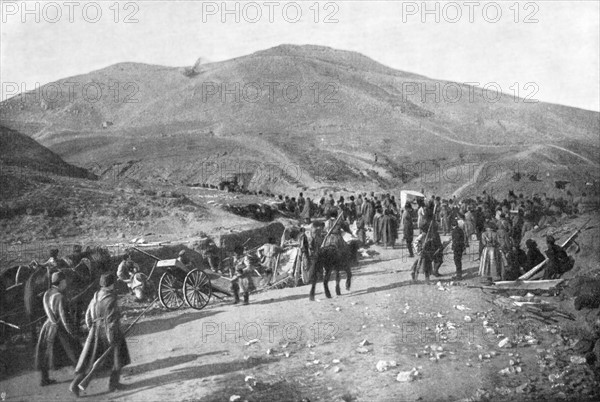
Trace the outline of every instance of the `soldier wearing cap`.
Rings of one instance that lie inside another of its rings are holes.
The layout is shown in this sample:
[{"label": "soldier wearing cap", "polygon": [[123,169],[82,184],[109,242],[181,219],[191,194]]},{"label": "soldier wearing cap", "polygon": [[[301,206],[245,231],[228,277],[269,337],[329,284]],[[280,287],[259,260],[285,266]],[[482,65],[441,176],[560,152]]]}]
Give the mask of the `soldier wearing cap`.
[{"label": "soldier wearing cap", "polygon": [[109,381],[109,393],[120,388],[120,373],[123,366],[130,364],[130,357],[125,339],[120,329],[120,314],[117,304],[117,297],[114,287],[117,277],[112,273],[101,275],[100,282],[101,289],[95,293],[87,309],[85,318],[86,324],[89,329],[89,333],[75,370],[75,377],[69,388],[72,393],[79,397],[79,384],[91,369],[95,361],[109,348],[113,346],[113,351],[105,361],[105,367],[111,369]]},{"label": "soldier wearing cap", "polygon": [[81,350],[81,346],[75,336],[76,331],[66,313],[66,301],[64,293],[67,288],[67,281],[65,275],[61,272],[55,272],[51,278],[52,285],[50,289],[46,291],[43,297],[43,305],[47,318],[42,327],[37,344],[35,356],[35,368],[41,372],[41,378],[40,385],[44,386],[56,383],[56,381],[49,378],[49,370],[69,365],[75,366],[77,362],[77,358]]}]

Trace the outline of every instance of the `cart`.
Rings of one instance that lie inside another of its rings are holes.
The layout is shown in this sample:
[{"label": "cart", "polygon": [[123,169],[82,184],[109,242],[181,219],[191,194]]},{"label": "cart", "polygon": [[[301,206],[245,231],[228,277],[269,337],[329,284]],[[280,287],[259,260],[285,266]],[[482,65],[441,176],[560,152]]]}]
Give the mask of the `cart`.
[{"label": "cart", "polygon": [[220,299],[226,296],[232,296],[228,290],[229,281],[221,276],[207,269],[195,268],[191,269],[175,258],[168,260],[160,260],[156,262],[156,268],[161,268],[165,270],[160,278],[158,288],[158,296],[161,303],[164,307],[170,310],[175,310],[181,307],[185,303],[190,307],[197,310],[203,309],[209,302],[213,295]]}]

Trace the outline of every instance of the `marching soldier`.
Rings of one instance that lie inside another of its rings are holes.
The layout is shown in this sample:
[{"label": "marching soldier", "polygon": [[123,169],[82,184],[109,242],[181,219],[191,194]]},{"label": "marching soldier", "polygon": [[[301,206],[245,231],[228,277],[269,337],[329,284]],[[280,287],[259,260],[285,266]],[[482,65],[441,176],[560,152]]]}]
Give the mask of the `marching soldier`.
[{"label": "marching soldier", "polygon": [[113,350],[105,361],[105,367],[110,367],[111,371],[109,382],[109,393],[120,387],[120,373],[123,366],[131,363],[128,349],[125,339],[120,330],[120,314],[117,304],[117,296],[114,290],[116,279],[115,274],[109,273],[101,275],[100,282],[101,289],[95,293],[87,309],[85,318],[86,324],[89,329],[89,333],[75,370],[75,377],[68,389],[78,397],[81,388],[79,384],[91,369],[95,361],[112,346]]},{"label": "marching soldier", "polygon": [[76,330],[72,327],[71,323],[66,314],[65,306],[66,302],[64,294],[67,288],[67,281],[63,272],[55,272],[52,276],[51,280],[52,286],[43,296],[43,304],[47,319],[43,325],[40,333],[36,349],[35,360],[35,368],[41,372],[41,377],[40,386],[47,386],[57,382],[49,378],[49,369],[70,365],[76,366],[77,362],[77,358],[81,350],[81,346],[75,336]]}]

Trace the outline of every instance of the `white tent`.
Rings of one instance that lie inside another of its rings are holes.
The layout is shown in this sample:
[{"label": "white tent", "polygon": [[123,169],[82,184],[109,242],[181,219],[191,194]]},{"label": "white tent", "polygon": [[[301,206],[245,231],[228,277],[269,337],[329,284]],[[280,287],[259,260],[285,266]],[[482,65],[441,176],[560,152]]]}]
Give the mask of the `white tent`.
[{"label": "white tent", "polygon": [[420,198],[424,199],[426,197],[421,193],[416,191],[408,190],[401,190],[400,195],[400,203],[399,207],[403,210],[407,201],[413,202],[417,199]]}]

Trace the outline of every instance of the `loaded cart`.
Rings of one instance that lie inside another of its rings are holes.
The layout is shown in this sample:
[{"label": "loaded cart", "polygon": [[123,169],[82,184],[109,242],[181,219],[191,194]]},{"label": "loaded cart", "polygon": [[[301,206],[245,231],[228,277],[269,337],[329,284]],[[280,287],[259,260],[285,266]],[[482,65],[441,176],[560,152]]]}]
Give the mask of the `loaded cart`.
[{"label": "loaded cart", "polygon": [[[216,297],[222,298],[225,296],[232,296],[228,290],[230,282],[225,278],[207,269],[196,268],[190,269],[176,259],[157,261],[156,267],[166,269],[159,281],[158,292],[159,300],[164,307],[171,310],[180,308],[185,302],[190,307],[199,310],[205,307],[214,293]],[[216,294],[224,295],[220,297]]]},{"label": "loaded cart", "polygon": [[156,261],[152,270],[158,268],[164,272],[161,276],[158,285],[158,297],[162,305],[169,310],[175,310],[181,307],[185,303],[190,307],[197,310],[202,310],[208,303],[212,295],[220,299],[232,295],[229,291],[230,281],[226,278],[208,269],[200,268],[190,268],[177,259],[173,259],[161,260],[135,247],[133,248],[149,256],[153,257]]}]

